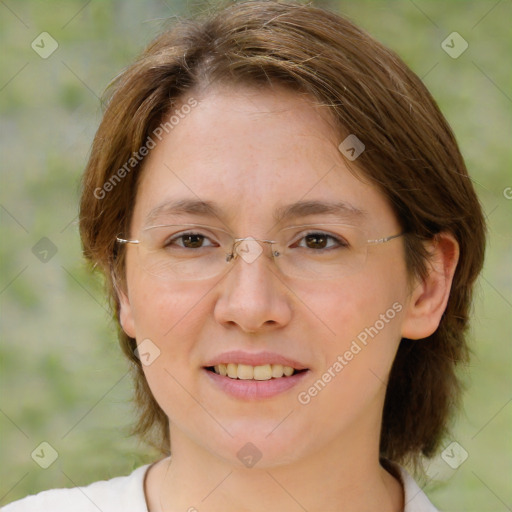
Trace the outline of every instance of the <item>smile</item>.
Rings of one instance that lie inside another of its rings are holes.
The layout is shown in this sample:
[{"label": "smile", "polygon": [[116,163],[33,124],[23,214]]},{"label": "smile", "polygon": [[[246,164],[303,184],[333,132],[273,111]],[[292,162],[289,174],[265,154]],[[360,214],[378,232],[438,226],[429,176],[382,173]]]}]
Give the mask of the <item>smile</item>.
[{"label": "smile", "polygon": [[302,362],[272,351],[251,352],[240,350],[233,350],[219,354],[205,361],[202,367],[203,374],[211,385],[222,393],[236,399],[246,401],[268,399],[284,393],[299,385],[312,371]]},{"label": "smile", "polygon": [[306,370],[298,370],[290,366],[286,366],[281,364],[267,364],[254,366],[246,364],[236,363],[225,363],[206,368],[219,375],[233,379],[246,380],[267,381],[273,379],[277,379],[285,377],[290,377],[295,374]]}]

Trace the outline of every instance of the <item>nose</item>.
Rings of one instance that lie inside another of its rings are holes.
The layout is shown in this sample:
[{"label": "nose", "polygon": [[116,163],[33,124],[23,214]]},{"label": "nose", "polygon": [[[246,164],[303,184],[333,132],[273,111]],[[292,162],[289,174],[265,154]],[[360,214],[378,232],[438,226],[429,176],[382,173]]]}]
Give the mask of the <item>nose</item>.
[{"label": "nose", "polygon": [[215,306],[214,315],[216,321],[226,326],[238,326],[243,332],[254,333],[263,330],[273,329],[285,326],[291,320],[292,312],[290,292],[283,282],[283,278],[275,265],[268,249],[249,237],[236,246],[236,253],[232,266],[216,288],[218,295]]}]

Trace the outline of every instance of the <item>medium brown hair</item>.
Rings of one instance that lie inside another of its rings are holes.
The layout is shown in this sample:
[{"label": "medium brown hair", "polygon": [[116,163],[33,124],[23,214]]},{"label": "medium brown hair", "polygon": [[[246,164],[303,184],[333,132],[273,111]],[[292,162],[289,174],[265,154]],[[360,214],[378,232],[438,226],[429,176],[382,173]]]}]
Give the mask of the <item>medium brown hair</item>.
[{"label": "medium brown hair", "polygon": [[[114,273],[124,282],[124,248],[115,246],[115,235],[128,230],[144,159],[126,164],[145,145],[159,123],[193,92],[211,83],[264,87],[283,86],[308,95],[312,100],[328,108],[338,132],[340,143],[348,133],[354,133],[367,147],[355,163],[359,173],[377,185],[389,201],[404,230],[407,268],[410,276],[426,276],[428,256],[422,243],[444,230],[453,234],[460,246],[460,256],[446,310],[435,333],[423,340],[402,339],[391,371],[384,406],[380,445],[381,457],[398,462],[415,461],[419,453],[431,457],[440,445],[460,397],[461,385],[456,371],[459,363],[468,361],[466,338],[473,286],[484,260],[485,226],[481,208],[451,129],[420,79],[392,52],[348,20],[332,12],[299,3],[267,1],[248,1],[229,4],[214,12],[178,21],[154,40],[136,61],[113,81],[109,102],[94,140],[84,177],[80,213],[80,229],[85,257],[103,271],[114,314],[119,319],[119,302],[115,287]],[[167,454],[170,446],[168,418],[154,399],[134,351],[137,342],[119,329],[120,345],[133,366],[139,419],[134,431]]]}]

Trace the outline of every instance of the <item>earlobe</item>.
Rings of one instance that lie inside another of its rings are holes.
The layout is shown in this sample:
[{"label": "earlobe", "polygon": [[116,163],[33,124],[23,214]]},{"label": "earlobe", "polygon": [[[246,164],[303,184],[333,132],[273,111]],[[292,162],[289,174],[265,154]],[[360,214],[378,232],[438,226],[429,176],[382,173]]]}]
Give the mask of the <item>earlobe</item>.
[{"label": "earlobe", "polygon": [[459,247],[458,243],[452,234],[447,232],[443,232],[435,236],[434,240],[428,243],[428,249],[431,256],[428,263],[428,274],[423,280],[418,280],[410,295],[402,326],[402,337],[413,339],[421,339],[430,336],[437,329],[449,299],[452,282],[459,256]]},{"label": "earlobe", "polygon": [[132,338],[136,338],[135,331],[135,324],[133,319],[133,315],[132,308],[129,298],[126,292],[120,289],[117,290],[120,304],[120,323],[122,328],[127,335]]}]

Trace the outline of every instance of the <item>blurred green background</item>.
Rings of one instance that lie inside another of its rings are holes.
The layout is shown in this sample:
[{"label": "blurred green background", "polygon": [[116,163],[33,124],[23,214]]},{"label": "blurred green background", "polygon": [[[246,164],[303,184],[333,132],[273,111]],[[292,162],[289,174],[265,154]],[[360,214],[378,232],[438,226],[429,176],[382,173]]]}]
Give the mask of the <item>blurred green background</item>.
[{"label": "blurred green background", "polygon": [[[1,135],[0,250],[1,254],[0,299],[1,314],[0,505],[49,488],[80,485],[130,472],[136,466],[154,460],[155,452],[127,435],[132,420],[130,376],[117,344],[115,326],[107,312],[100,281],[89,274],[82,261],[76,221],[80,178],[101,113],[99,99],[108,82],[164,27],[166,18],[195,12],[207,4],[178,1],[5,1],[0,2],[0,87]],[[468,390],[460,416],[447,445],[456,440],[469,456],[456,470],[437,457],[428,469],[427,494],[442,511],[511,511],[512,437],[511,360],[512,348],[511,216],[512,209],[511,136],[512,79],[510,70],[512,2],[508,0],[452,1],[401,0],[391,1],[357,1],[333,0],[313,3],[343,13],[397,52],[426,83],[454,129],[489,221],[489,242],[486,266],[477,288],[471,337],[474,356],[466,375]],[[48,469],[41,469],[30,456],[43,440],[49,443],[60,455]],[[455,30],[470,44],[464,54],[452,59],[440,45]],[[44,60],[30,46],[41,32],[47,32],[59,43],[56,51]]]}]

